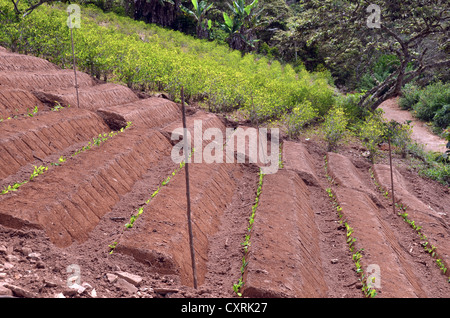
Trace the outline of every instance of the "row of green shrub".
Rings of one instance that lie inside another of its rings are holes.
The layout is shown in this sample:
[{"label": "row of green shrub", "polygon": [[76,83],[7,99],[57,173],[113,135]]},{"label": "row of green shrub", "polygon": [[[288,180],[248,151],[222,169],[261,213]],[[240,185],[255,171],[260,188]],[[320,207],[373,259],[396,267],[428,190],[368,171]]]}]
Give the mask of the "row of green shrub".
[{"label": "row of green shrub", "polygon": [[450,126],[450,83],[437,82],[422,88],[414,84],[407,84],[402,91],[402,97],[399,102],[401,108],[403,109],[412,110],[415,116],[427,122],[432,122],[435,127],[440,128],[440,130],[445,129]]},{"label": "row of green shrub", "polygon": [[417,169],[419,175],[432,179],[448,186],[450,185],[450,127],[443,132],[443,137],[447,139],[449,152],[443,154],[430,152],[425,151],[423,146],[416,143],[412,138],[412,128],[408,123],[396,124],[388,121],[384,118],[382,109],[378,109],[374,112],[364,111],[357,107],[360,94],[346,94],[348,95],[338,97],[336,103],[326,116],[321,129],[325,140],[328,145],[328,150],[334,150],[349,137],[353,136],[359,139],[367,150],[366,156],[373,163],[377,161],[381,153],[379,145],[386,142],[388,134],[393,145],[394,153],[398,154],[403,158],[410,160],[412,168]]},{"label": "row of green shrub", "polygon": [[[180,87],[184,85],[184,91],[188,102],[194,101],[206,103],[212,111],[229,111],[240,109],[252,113],[254,119],[261,121],[280,117],[303,103],[310,103],[319,115],[324,115],[334,103],[334,93],[329,84],[329,74],[325,72],[319,73],[310,73],[303,69],[297,71],[289,64],[283,65],[276,61],[271,61],[265,57],[249,54],[243,56],[237,51],[231,51],[226,45],[199,39],[177,32],[101,11],[97,8],[88,6],[81,9],[81,28],[74,30],[76,52],[79,69],[99,78],[126,84],[131,88],[148,91],[166,91],[175,99],[179,98]],[[63,4],[55,4],[51,6],[42,5],[30,15],[15,23],[5,21],[4,16],[0,15],[0,45],[8,47],[17,52],[43,57],[65,68],[71,68],[71,55],[70,32],[66,23],[68,15]],[[0,10],[4,13],[12,15],[13,8],[10,1],[0,0]]]}]

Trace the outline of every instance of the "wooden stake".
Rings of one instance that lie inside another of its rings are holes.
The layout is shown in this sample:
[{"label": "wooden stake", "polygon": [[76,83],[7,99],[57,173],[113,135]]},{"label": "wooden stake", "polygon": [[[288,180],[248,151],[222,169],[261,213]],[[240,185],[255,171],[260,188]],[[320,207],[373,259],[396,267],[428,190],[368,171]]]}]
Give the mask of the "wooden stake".
[{"label": "wooden stake", "polygon": [[393,173],[392,159],[391,150],[391,141],[389,136],[388,140],[389,148],[389,152],[390,170],[391,183],[392,199],[393,209],[394,215],[396,211],[395,208],[395,199],[394,190]]},{"label": "wooden stake", "polygon": [[[71,36],[72,51],[73,59],[73,67],[75,78],[75,84],[77,101],[77,105],[78,109],[80,107],[79,102],[78,81],[77,83],[77,79],[76,64],[74,45],[73,36],[73,25],[71,28],[69,25]],[[69,20],[70,18],[70,10],[69,12]]]},{"label": "wooden stake", "polygon": [[191,217],[191,209],[189,179],[189,166],[188,162],[189,158],[188,147],[187,133],[186,120],[185,110],[184,93],[184,89],[182,86],[181,90],[182,110],[182,114],[184,137],[184,141],[185,145],[184,149],[185,153],[185,165],[186,187],[187,209],[188,230],[189,232],[190,249],[192,266],[194,288],[197,289],[197,277],[195,259],[195,253],[193,241],[193,237]]}]

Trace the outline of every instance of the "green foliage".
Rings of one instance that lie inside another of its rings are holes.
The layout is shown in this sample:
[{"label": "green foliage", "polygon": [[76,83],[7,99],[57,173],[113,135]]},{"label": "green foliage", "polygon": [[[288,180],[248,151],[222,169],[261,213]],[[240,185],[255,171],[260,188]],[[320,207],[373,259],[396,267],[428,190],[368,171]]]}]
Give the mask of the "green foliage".
[{"label": "green foliage", "polygon": [[436,159],[436,161],[446,164],[450,163],[450,127],[443,132],[443,137],[447,140],[446,149],[447,149],[444,154],[439,155]]},{"label": "green foliage", "polygon": [[324,128],[325,134],[325,138],[328,143],[328,150],[334,150],[337,146],[339,142],[343,137],[345,135],[348,122],[348,120],[342,107],[336,106],[330,110],[329,114],[325,117]]},{"label": "green foliage", "polygon": [[259,180],[258,184],[257,191],[254,203],[252,206],[252,213],[249,219],[249,225],[247,229],[247,233],[244,240],[241,244],[243,246],[244,254],[242,260],[242,265],[240,269],[241,275],[237,283],[233,284],[233,290],[240,298],[242,295],[240,289],[243,287],[244,283],[243,277],[248,261],[246,261],[246,256],[248,256],[248,248],[250,247],[250,243],[251,231],[253,226],[257,208],[259,203],[259,199],[262,192],[262,190],[264,175],[260,169],[259,176]]},{"label": "green foliage", "polygon": [[409,125],[409,121],[404,124],[401,124],[393,120],[388,123],[384,123],[384,133],[383,135],[385,140],[387,140],[396,146],[395,151],[401,154],[404,159],[406,157],[408,145],[412,143],[412,126]]},{"label": "green foliage", "polygon": [[[320,115],[324,115],[334,102],[334,93],[326,79],[326,75],[308,73],[304,69],[297,72],[289,65],[283,65],[277,61],[271,62],[268,58],[250,54],[243,56],[237,51],[231,51],[227,45],[198,39],[173,31],[136,21],[110,13],[104,13],[94,7],[81,7],[81,28],[74,30],[75,48],[79,69],[99,78],[125,84],[134,89],[149,91],[166,91],[173,100],[180,97],[180,88],[184,85],[186,102],[202,101],[213,111],[230,111],[241,109],[248,112],[253,108],[259,122],[274,118],[280,118],[287,112],[308,99]],[[0,44],[16,51],[46,58],[64,68],[71,67],[71,56],[70,33],[66,24],[67,16],[64,5],[55,3],[52,7],[43,5],[19,22],[0,23]],[[0,0],[0,10],[9,13],[13,6],[6,0]],[[250,10],[244,8],[244,16]]]},{"label": "green foliage", "polygon": [[211,10],[213,6],[213,3],[209,4],[207,1],[201,0],[200,2],[196,0],[192,0],[193,10],[190,10],[182,5],[181,6],[181,10],[186,14],[193,18],[197,22],[196,32],[198,38],[207,38],[209,34],[208,32],[212,27],[212,21],[207,19],[206,16],[209,10]]},{"label": "green foliage", "polygon": [[357,123],[365,118],[369,115],[369,111],[367,109],[363,108],[358,105],[360,99],[363,94],[361,93],[350,93],[346,94],[341,94],[335,97],[335,104],[343,108],[345,115],[349,121],[349,126]]},{"label": "green foliage", "polygon": [[306,100],[301,104],[293,108],[291,113],[286,115],[284,119],[287,129],[288,136],[291,138],[297,137],[301,130],[305,125],[309,123],[318,116],[318,110],[313,108],[310,101]]},{"label": "green foliage", "polygon": [[450,127],[450,104],[444,104],[441,109],[438,110],[435,114],[433,118],[433,122],[437,127],[444,128]]},{"label": "green foliage", "polygon": [[410,83],[405,85],[402,89],[402,96],[399,100],[399,105],[401,109],[407,110],[411,110],[415,104],[417,104],[420,98],[420,94],[421,90],[420,89],[417,85],[413,83]]},{"label": "green foliage", "polygon": [[438,83],[431,84],[421,90],[413,85],[405,87],[403,91],[403,96],[400,100],[401,107],[405,109],[413,109],[415,116],[425,121],[431,121],[437,127],[443,129],[447,128],[450,124],[450,83],[436,82]]},{"label": "green foliage", "polygon": [[385,124],[382,117],[382,110],[377,110],[371,114],[363,121],[356,126],[356,131],[358,136],[362,141],[364,145],[369,151],[369,158],[373,163],[379,151],[378,146],[383,140]]},{"label": "green foliage", "polygon": [[395,55],[382,55],[374,64],[372,68],[368,70],[368,72],[364,75],[363,75],[359,84],[360,89],[366,90],[370,89],[379,83],[384,81],[388,76],[396,70],[400,63],[399,58]]},{"label": "green foliage", "polygon": [[413,168],[417,169],[420,175],[431,179],[439,182],[447,186],[450,186],[450,166],[447,161],[448,154],[439,154],[425,151],[423,146],[414,142],[407,145],[407,151],[414,159],[411,164]]},{"label": "green foliage", "polygon": [[[414,220],[413,220],[408,217],[408,213],[406,213],[407,207],[402,205],[400,206],[396,204],[396,208],[400,208],[400,212],[397,214],[402,217],[404,221],[410,225],[417,233],[421,240],[421,244],[425,251],[430,254],[431,257],[435,259],[437,265],[444,275],[447,273],[447,268],[445,263],[440,259],[437,251],[437,247],[431,244],[426,236],[422,231],[422,227],[417,225]],[[447,280],[450,282],[450,279]]]}]

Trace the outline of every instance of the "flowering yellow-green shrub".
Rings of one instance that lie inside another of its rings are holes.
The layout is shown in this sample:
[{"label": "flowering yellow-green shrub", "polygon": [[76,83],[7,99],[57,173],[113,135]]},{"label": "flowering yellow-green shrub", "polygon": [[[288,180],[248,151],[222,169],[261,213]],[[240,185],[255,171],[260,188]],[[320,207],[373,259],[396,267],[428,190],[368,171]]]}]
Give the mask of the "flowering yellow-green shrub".
[{"label": "flowering yellow-green shrub", "polygon": [[286,124],[288,136],[292,138],[298,136],[298,135],[303,127],[317,117],[319,113],[318,110],[313,108],[310,101],[307,100],[299,105],[293,108],[291,113],[286,115],[284,119]]},{"label": "flowering yellow-green shrub", "polygon": [[324,127],[325,138],[328,143],[328,150],[334,150],[345,134],[347,129],[348,119],[345,114],[344,110],[341,105],[333,107],[325,118]]},{"label": "flowering yellow-green shrub", "polygon": [[[333,104],[333,92],[328,83],[326,74],[311,74],[304,70],[295,73],[293,67],[252,54],[241,55],[239,51],[231,51],[227,45],[194,38],[181,33],[116,15],[112,13],[104,13],[95,7],[81,6],[81,27],[74,30],[75,50],[79,69],[99,78],[124,84],[131,88],[148,91],[166,91],[174,99],[179,99],[180,87],[184,87],[185,97],[188,102],[201,101],[207,104],[212,111],[253,110],[259,122],[281,117],[287,112],[308,100],[322,117]],[[0,45],[10,48],[17,52],[29,54],[45,58],[65,68],[72,68],[72,58],[70,32],[66,24],[67,19],[66,4],[56,3],[51,6],[43,5],[17,23],[8,22],[0,14]],[[0,11],[10,15],[14,7],[9,0],[0,0]]]},{"label": "flowering yellow-green shrub", "polygon": [[378,110],[369,115],[364,121],[360,123],[357,130],[359,138],[363,141],[363,143],[369,151],[369,159],[373,162],[375,158],[378,153],[378,144],[384,140],[385,128],[385,123],[382,117],[382,110]]}]

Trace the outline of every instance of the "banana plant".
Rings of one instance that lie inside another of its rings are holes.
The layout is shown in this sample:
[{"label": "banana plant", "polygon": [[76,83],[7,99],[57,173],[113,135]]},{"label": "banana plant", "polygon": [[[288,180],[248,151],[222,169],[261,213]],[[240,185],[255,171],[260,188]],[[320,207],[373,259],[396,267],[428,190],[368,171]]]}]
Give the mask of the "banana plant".
[{"label": "banana plant", "polygon": [[213,3],[208,4],[208,2],[203,0],[199,1],[195,0],[191,0],[194,11],[190,10],[182,5],[180,6],[182,11],[186,14],[190,16],[195,20],[197,24],[196,31],[197,37],[203,39],[209,36],[208,30],[210,30],[212,26],[212,21],[206,18],[207,12],[213,8]]},{"label": "banana plant", "polygon": [[244,0],[236,0],[231,3],[227,3],[232,13],[230,17],[226,12],[223,12],[224,23],[220,25],[221,29],[226,32],[228,36],[227,40],[229,45],[233,49],[243,50],[247,47],[253,48],[255,44],[258,40],[253,39],[254,35],[253,34],[255,29],[261,25],[261,16],[262,10],[255,10],[258,4],[258,0],[254,0],[250,5],[246,5]]}]

